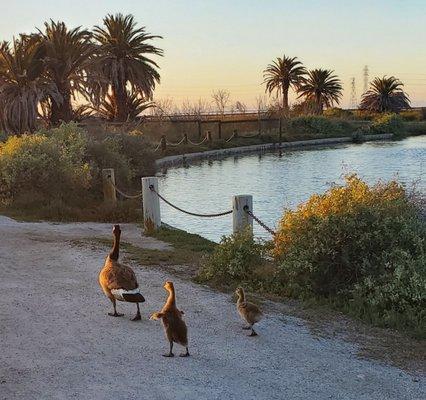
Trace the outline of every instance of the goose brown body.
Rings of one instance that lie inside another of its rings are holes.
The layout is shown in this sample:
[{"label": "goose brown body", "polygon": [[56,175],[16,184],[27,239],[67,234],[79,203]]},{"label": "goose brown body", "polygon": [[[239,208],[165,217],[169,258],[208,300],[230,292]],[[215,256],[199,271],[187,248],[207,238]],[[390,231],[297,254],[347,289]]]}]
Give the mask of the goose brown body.
[{"label": "goose brown body", "polygon": [[249,326],[242,329],[251,329],[251,333],[250,336],[255,336],[258,334],[253,330],[253,325],[261,320],[263,316],[262,312],[258,306],[250,302],[246,301],[245,296],[244,290],[241,288],[239,288],[235,291],[238,297],[237,304],[237,310],[242,319],[247,322]]},{"label": "goose brown body", "polygon": [[114,312],[108,314],[112,316],[122,316],[116,310],[116,300],[137,303],[137,313],[133,320],[141,320],[139,307],[139,303],[145,301],[144,297],[139,292],[138,287],[139,287],[135,273],[131,268],[118,262],[121,231],[119,225],[115,225],[113,229],[114,242],[113,247],[110,253],[106,258],[104,266],[99,274],[99,283],[103,291],[113,304]]},{"label": "goose brown body", "polygon": [[178,343],[186,348],[186,353],[181,354],[181,356],[189,356],[187,327],[185,322],[182,318],[183,312],[178,309],[176,305],[176,299],[174,286],[172,282],[165,282],[164,287],[168,292],[168,299],[160,312],[152,313],[151,319],[155,320],[162,319],[162,321],[166,337],[170,345],[170,349],[169,353],[163,356],[169,357],[173,357],[173,343]]}]

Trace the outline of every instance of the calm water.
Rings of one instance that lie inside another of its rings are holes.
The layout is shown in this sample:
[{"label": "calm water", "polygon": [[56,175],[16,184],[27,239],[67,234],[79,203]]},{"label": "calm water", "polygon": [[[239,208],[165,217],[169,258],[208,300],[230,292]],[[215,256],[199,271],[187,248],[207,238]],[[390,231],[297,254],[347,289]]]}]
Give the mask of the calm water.
[{"label": "calm water", "polygon": [[[159,191],[170,201],[187,210],[202,213],[214,213],[231,209],[231,197],[236,194],[253,194],[253,212],[270,226],[275,228],[284,208],[293,208],[299,203],[308,199],[311,194],[324,192],[332,183],[342,182],[342,175],[349,172],[356,172],[368,182],[374,182],[380,179],[385,180],[396,177],[406,185],[410,185],[416,181],[419,190],[426,193],[426,136],[408,138],[402,141],[371,142],[359,145],[351,144],[333,147],[309,149],[276,153],[269,153],[232,157],[215,161],[206,161],[188,168],[179,168],[169,169],[165,175],[160,176]],[[219,241],[222,235],[232,233],[232,215],[216,218],[198,218],[183,214],[161,202],[162,220],[171,225],[203,236],[212,240]],[[254,223],[256,236],[268,237],[261,227]]]}]

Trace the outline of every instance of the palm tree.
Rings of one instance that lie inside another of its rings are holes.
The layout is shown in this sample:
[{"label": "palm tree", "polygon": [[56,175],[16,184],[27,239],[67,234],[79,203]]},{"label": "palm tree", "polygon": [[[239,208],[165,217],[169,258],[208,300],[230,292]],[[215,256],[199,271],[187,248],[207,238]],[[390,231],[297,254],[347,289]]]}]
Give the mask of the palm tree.
[{"label": "palm tree", "polygon": [[[129,120],[133,120],[137,118],[142,112],[154,106],[154,102],[147,102],[142,98],[138,97],[134,92],[133,94],[129,94],[126,98],[127,104],[126,102],[127,115]],[[117,104],[114,97],[109,92],[101,102],[99,106],[95,109],[101,117],[106,119],[112,121],[116,118],[117,112]]]},{"label": "palm tree", "polygon": [[91,33],[78,27],[69,31],[64,22],[55,22],[51,20],[50,23],[45,23],[44,33],[40,29],[37,36],[40,40],[40,45],[43,49],[44,57],[43,59],[47,76],[57,87],[62,99],[60,103],[55,102],[53,98],[49,98],[50,119],[52,123],[56,125],[62,121],[68,122],[74,118],[71,100],[78,94],[82,95],[87,97],[88,89],[87,71],[94,62],[95,45],[91,42]]},{"label": "palm tree", "polygon": [[342,85],[340,79],[335,75],[333,75],[334,71],[322,69],[315,69],[308,72],[307,77],[303,78],[302,83],[298,86],[297,91],[299,94],[299,98],[304,97],[306,101],[315,103],[316,113],[321,114],[324,107],[331,107],[334,103],[338,104],[342,95]]},{"label": "palm tree", "polygon": [[33,132],[36,128],[36,124],[38,113],[38,107],[40,103],[50,98],[59,103],[61,102],[61,97],[57,90],[55,84],[46,79],[42,60],[43,56],[42,50],[37,39],[30,36],[22,35],[17,39],[13,39],[12,46],[8,43],[4,42],[0,45],[0,118],[3,129],[11,133],[16,133]]},{"label": "palm tree", "polygon": [[283,55],[283,58],[278,57],[273,63],[268,65],[263,74],[266,87],[265,91],[271,93],[275,91],[282,94],[282,107],[286,112],[289,109],[288,94],[290,87],[296,89],[302,78],[306,73],[306,69],[296,57],[291,58]]},{"label": "palm tree", "polygon": [[[128,103],[128,97],[135,94],[144,99],[148,100],[152,99],[153,91],[156,84],[160,82],[160,76],[157,70],[159,68],[156,62],[149,58],[150,55],[161,56],[163,51],[149,43],[151,40],[162,37],[149,34],[145,31],[145,27],[137,28],[133,15],[116,14],[105,17],[103,21],[104,27],[95,26],[93,36],[99,46],[101,75],[107,80],[113,101],[116,105],[116,112],[115,121],[125,121],[129,116],[127,107]],[[130,94],[128,89],[130,86]]]},{"label": "palm tree", "polygon": [[370,88],[362,97],[360,108],[377,112],[398,112],[406,108],[410,108],[410,101],[407,94],[402,89],[403,83],[393,76],[389,77],[384,76],[383,78],[376,77],[370,85]]}]

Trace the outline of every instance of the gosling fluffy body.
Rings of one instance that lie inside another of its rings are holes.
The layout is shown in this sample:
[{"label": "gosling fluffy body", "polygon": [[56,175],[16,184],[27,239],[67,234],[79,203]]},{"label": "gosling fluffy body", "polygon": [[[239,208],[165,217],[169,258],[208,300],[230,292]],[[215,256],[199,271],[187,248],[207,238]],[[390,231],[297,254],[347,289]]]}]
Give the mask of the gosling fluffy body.
[{"label": "gosling fluffy body", "polygon": [[245,293],[243,288],[237,288],[235,292],[238,297],[237,302],[237,310],[242,319],[247,322],[248,326],[243,328],[244,329],[251,330],[251,334],[248,336],[255,336],[258,334],[253,330],[253,325],[260,321],[263,316],[261,309],[256,305],[250,302],[246,301],[245,297]]},{"label": "gosling fluffy body", "polygon": [[166,337],[170,345],[169,353],[162,355],[166,357],[173,357],[173,343],[177,343],[185,347],[186,352],[179,355],[185,357],[189,356],[188,343],[187,326],[182,318],[183,312],[176,307],[176,298],[174,286],[172,282],[166,281],[163,287],[168,293],[168,299],[160,312],[153,313],[149,319],[156,320],[161,319],[162,321]]}]

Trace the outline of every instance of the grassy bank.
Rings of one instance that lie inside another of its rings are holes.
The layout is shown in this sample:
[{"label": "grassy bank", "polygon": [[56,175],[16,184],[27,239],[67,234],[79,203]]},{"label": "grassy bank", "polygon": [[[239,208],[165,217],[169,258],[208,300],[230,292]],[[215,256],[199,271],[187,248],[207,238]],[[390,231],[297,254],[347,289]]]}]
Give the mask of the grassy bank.
[{"label": "grassy bank", "polygon": [[[266,131],[260,134],[256,132],[238,133],[236,137],[227,136],[220,139],[212,133],[212,141],[196,145],[189,143],[176,145],[182,138],[172,134],[166,138],[168,144],[165,151],[158,150],[155,154],[157,159],[166,156],[221,149],[269,143],[290,142],[294,141],[341,137],[350,137],[355,142],[362,142],[365,135],[370,135],[388,133],[393,134],[397,139],[412,135],[419,135],[426,134],[426,121],[406,121],[403,117],[393,114],[375,115],[369,120],[348,119],[320,116],[306,116],[289,119],[283,122],[281,136],[277,129]],[[192,137],[191,142],[200,142],[202,138]],[[152,144],[157,147],[158,141]]]},{"label": "grassy bank", "polygon": [[260,243],[248,233],[226,237],[202,265],[196,280],[229,289],[242,285],[258,293],[286,298],[295,298],[309,304],[326,305],[373,325],[397,329],[419,338],[426,338],[426,268],[426,223],[417,205],[398,182],[380,183],[370,187],[356,176],[348,176],[346,185],[333,187],[323,195],[314,195],[306,202],[293,211],[289,210],[284,213],[273,243]]}]

